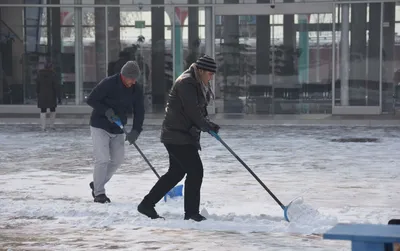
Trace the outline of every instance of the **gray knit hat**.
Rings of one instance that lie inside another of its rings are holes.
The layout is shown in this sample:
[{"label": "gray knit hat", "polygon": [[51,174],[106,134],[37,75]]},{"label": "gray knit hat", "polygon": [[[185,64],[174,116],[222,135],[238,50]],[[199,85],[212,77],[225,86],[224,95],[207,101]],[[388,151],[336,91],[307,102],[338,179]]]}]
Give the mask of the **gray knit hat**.
[{"label": "gray knit hat", "polygon": [[215,60],[211,57],[206,55],[202,55],[204,56],[199,57],[195,63],[198,69],[201,69],[214,73],[216,72],[216,68],[217,68]]},{"label": "gray knit hat", "polygon": [[123,67],[121,69],[121,75],[125,77],[131,79],[135,79],[136,81],[140,75],[140,69],[136,61],[127,61]]}]

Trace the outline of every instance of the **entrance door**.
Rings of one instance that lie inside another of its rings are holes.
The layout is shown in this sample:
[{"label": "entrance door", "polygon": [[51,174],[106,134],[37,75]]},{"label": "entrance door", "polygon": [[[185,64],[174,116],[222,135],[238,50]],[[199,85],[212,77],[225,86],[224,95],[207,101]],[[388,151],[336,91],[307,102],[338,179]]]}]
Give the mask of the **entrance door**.
[{"label": "entrance door", "polygon": [[233,113],[264,114],[298,114],[311,113],[328,114],[332,113],[332,72],[333,66],[332,53],[334,5],[325,3],[285,3],[275,5],[273,9],[269,4],[222,4],[215,7],[215,57],[219,67],[214,81],[216,98],[215,106],[216,112]]}]

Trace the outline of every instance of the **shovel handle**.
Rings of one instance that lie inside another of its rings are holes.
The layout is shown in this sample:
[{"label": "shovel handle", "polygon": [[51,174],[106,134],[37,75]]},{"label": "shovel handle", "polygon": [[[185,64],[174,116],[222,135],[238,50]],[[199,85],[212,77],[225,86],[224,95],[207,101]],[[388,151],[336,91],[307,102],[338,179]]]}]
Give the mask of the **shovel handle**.
[{"label": "shovel handle", "polygon": [[[160,178],[160,176],[150,162],[141,150],[136,144],[137,143],[133,143],[133,144],[136,149],[140,154],[145,161],[149,166],[154,173],[157,177],[159,180]],[[115,120],[114,123],[118,125],[123,131],[125,134],[126,136],[128,133],[125,128],[122,124],[120,120]]]},{"label": "shovel handle", "polygon": [[212,131],[210,131],[210,134],[218,140],[223,145],[224,145],[227,150],[244,166],[247,170],[259,183],[269,194],[283,210],[285,207],[283,204],[270,190],[248,166],[229,146],[224,142],[218,134]]}]

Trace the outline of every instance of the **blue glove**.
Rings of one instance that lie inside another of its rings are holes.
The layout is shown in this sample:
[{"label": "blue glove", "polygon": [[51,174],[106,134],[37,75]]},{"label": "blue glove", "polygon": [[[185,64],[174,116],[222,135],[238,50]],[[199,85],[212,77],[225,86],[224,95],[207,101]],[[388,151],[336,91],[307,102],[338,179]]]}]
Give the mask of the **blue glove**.
[{"label": "blue glove", "polygon": [[118,120],[119,120],[119,117],[114,113],[113,109],[110,108],[106,110],[105,115],[110,122],[113,123]]}]

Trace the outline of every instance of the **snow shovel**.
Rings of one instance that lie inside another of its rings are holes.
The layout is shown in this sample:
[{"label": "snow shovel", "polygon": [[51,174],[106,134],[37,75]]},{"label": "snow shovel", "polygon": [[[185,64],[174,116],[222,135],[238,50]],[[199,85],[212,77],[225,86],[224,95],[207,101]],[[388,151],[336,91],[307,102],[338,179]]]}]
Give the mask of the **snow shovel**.
[{"label": "snow shovel", "polygon": [[[167,199],[167,195],[171,198],[178,197],[182,196],[183,186],[184,185],[178,185],[170,190],[164,197],[164,200],[166,203]],[[136,144],[137,143],[133,143],[134,146],[151,169],[157,177],[159,180],[160,178],[160,176],[152,165],[144,154]],[[128,133],[124,127],[119,119],[117,120],[115,120],[114,123],[118,125],[123,131],[125,134],[126,136]]]},{"label": "snow shovel", "polygon": [[284,211],[284,216],[285,220],[289,222],[289,217],[288,210],[291,205],[293,201],[286,206],[271,192],[268,188],[258,177],[247,165],[221,138],[218,134],[212,131],[209,133],[225,146],[226,149],[243,165],[250,173],[260,184],[270,195]]}]

